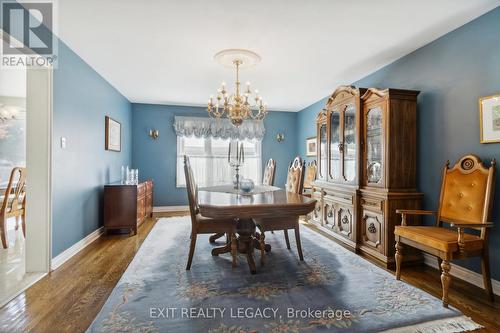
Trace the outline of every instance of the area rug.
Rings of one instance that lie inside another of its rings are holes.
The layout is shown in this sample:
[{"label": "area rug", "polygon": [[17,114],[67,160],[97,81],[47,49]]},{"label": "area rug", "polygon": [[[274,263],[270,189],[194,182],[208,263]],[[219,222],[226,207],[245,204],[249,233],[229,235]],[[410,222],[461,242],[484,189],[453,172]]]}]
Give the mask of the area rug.
[{"label": "area rug", "polygon": [[210,252],[214,245],[209,243],[208,237],[198,237],[192,268],[189,272],[185,270],[189,244],[190,220],[187,216],[159,220],[152,230],[98,315],[89,328],[87,332],[206,332],[219,333],[270,332],[274,333],[325,332],[462,332],[482,328],[455,309],[443,308],[440,300],[416,288],[395,279],[394,275],[376,266],[305,226],[301,226],[301,236],[305,262],[299,262],[295,245],[292,240],[292,250],[287,250],[282,232],[269,233],[265,238],[272,246],[272,252],[268,254],[266,266],[258,266],[258,273],[251,276],[244,256],[240,256],[238,268],[232,268],[230,254],[213,257]]}]

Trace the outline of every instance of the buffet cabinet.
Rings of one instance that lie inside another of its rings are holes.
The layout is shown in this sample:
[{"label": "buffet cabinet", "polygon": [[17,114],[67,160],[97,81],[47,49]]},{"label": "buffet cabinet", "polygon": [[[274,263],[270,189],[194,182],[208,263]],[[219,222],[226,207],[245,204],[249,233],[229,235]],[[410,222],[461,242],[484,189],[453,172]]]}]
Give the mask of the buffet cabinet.
[{"label": "buffet cabinet", "polygon": [[128,230],[136,234],[138,226],[148,217],[152,217],[153,211],[153,182],[150,180],[137,184],[129,184],[115,183],[104,185],[104,228],[106,232],[110,230]]},{"label": "buffet cabinet", "polygon": [[[318,178],[313,184],[312,197],[317,200],[316,208],[310,215],[308,220],[350,249],[364,254],[377,260],[387,267],[394,265],[394,226],[400,223],[400,218],[396,213],[396,209],[420,209],[422,194],[416,191],[416,142],[417,91],[390,89],[381,90],[373,88],[367,89],[348,86],[341,86],[330,96],[325,107],[316,117],[317,133],[317,142]],[[418,260],[418,255],[409,254],[407,260]],[[409,224],[419,222],[413,219]]]}]

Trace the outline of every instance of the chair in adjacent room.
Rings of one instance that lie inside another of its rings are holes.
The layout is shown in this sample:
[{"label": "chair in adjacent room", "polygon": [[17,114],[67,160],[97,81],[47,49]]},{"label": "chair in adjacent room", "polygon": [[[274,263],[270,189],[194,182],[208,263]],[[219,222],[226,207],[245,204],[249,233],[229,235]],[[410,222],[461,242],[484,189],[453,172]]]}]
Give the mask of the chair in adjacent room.
[{"label": "chair in adjacent room", "polygon": [[306,164],[303,188],[303,195],[309,197],[311,197],[312,193],[312,182],[316,181],[317,173],[317,164],[316,160],[314,160]]},{"label": "chair in adjacent room", "polygon": [[18,219],[21,218],[23,235],[25,236],[26,229],[25,220],[25,215],[26,195],[25,191],[26,181],[26,168],[16,167],[11,171],[11,175],[3,198],[1,197],[2,204],[0,208],[0,236],[2,243],[4,249],[8,248],[7,224],[7,220],[12,217],[16,217],[16,231],[18,228]]},{"label": "chair in adjacent room", "polygon": [[[266,249],[265,244],[265,232],[283,230],[287,248],[291,250],[288,234],[288,230],[292,228],[295,232],[296,244],[300,260],[303,261],[303,256],[300,239],[299,221],[299,217],[293,218],[288,217],[284,218],[278,216],[271,219],[270,218],[262,219],[254,219],[260,231],[259,240],[261,255],[261,265],[264,265],[265,261],[265,253]],[[288,170],[287,183],[284,185],[287,192],[302,194],[304,178],[304,163],[300,157],[296,157],[290,165]]]},{"label": "chair in adjacent room", "polygon": [[268,186],[273,186],[275,177],[276,162],[271,158],[272,159],[269,159],[264,170],[262,184]]},{"label": "chair in adjacent room", "polygon": [[[483,280],[486,291],[490,299],[494,300],[490,275],[488,238],[490,229],[494,224],[490,222],[494,193],[495,159],[488,168],[476,155],[467,155],[461,158],[451,169],[448,162],[444,168],[438,212],[419,210],[396,210],[402,217],[401,226],[395,226],[396,252],[395,256],[396,264],[396,278],[400,280],[401,265],[403,257],[403,243],[428,253],[437,256],[439,265],[442,272],[441,277],[443,293],[442,298],[443,306],[448,307],[448,291],[451,280],[450,269],[450,261],[475,256],[481,256]],[[436,215],[436,226],[415,226],[407,224],[407,217],[413,215]],[[475,228],[475,233],[464,232]],[[447,228],[443,227],[443,222],[451,227]]]},{"label": "chair in adjacent room", "polygon": [[186,270],[190,270],[195,248],[197,236],[199,234],[205,234],[220,233],[229,235],[231,242],[232,265],[235,267],[237,263],[237,254],[235,230],[235,222],[231,219],[215,219],[204,217],[199,213],[197,197],[198,191],[192,169],[188,157],[184,155],[184,168],[191,220],[191,226],[192,224],[190,246]]}]

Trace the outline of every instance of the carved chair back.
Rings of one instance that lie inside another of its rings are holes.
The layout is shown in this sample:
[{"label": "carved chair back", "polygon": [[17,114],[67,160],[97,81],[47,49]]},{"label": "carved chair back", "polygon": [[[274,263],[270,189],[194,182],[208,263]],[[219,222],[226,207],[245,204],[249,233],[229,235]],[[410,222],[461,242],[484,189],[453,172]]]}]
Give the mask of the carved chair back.
[{"label": "carved chair back", "polygon": [[191,166],[190,161],[188,156],[184,155],[184,169],[186,181],[186,185],[189,205],[190,213],[193,226],[196,222],[196,217],[199,211],[198,206],[198,189],[195,180],[193,171]]},{"label": "carved chair back", "polygon": [[309,189],[313,188],[311,183],[316,180],[317,170],[317,163],[315,159],[307,164],[305,173],[304,182],[304,186],[303,184],[304,189]]},{"label": "carved chair back", "polygon": [[275,173],[276,163],[272,158],[270,159],[269,159],[264,170],[263,180],[262,183],[263,185],[272,186],[274,183]]},{"label": "carved chair back", "polygon": [[[466,155],[461,158],[451,169],[448,161],[443,171],[443,177],[437,221],[438,226],[441,226],[441,221],[449,223],[460,221],[471,223],[483,223],[490,222],[492,208],[494,187],[495,169],[496,162],[493,159],[490,167],[486,167],[483,163],[480,158],[474,155]],[[488,228],[475,228],[481,230],[481,238],[486,239],[488,235]]]},{"label": "carved chair back", "polygon": [[286,191],[301,194],[303,190],[304,176],[304,163],[301,158],[297,156],[290,165],[288,171],[287,182],[285,186]]},{"label": "carved chair back", "polygon": [[25,191],[27,171],[26,168],[18,167],[12,169],[8,185],[6,189],[4,199],[1,208],[1,214],[9,213],[13,213],[17,211],[21,211],[25,209],[25,205],[26,195]]}]

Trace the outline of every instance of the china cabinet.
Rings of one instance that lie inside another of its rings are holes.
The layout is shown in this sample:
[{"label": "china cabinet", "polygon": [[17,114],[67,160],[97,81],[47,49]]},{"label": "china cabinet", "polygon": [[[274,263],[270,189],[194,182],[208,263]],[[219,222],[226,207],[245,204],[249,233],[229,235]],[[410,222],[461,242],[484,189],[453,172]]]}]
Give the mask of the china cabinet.
[{"label": "china cabinet", "polygon": [[[416,143],[417,91],[390,89],[379,90],[374,88],[366,89],[347,86],[340,86],[328,99],[325,109],[320,112],[316,120],[317,127],[318,161],[318,180],[314,182],[312,195],[317,201],[316,209],[311,213],[309,221],[328,233],[351,250],[364,254],[381,262],[386,266],[392,266],[394,262],[394,226],[400,222],[395,209],[420,209],[422,194],[416,191]],[[404,256],[409,260],[417,260],[417,255]]]},{"label": "china cabinet", "polygon": [[357,238],[357,227],[356,229],[359,180],[360,141],[360,116],[361,96],[366,90],[348,86],[341,86],[332,93],[326,105],[325,109],[321,111],[317,118],[318,158],[319,163],[318,180],[313,188],[313,195],[318,201],[316,209],[312,214],[311,221],[327,231],[334,237],[351,248],[356,248]]}]

